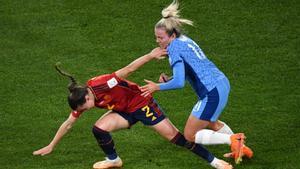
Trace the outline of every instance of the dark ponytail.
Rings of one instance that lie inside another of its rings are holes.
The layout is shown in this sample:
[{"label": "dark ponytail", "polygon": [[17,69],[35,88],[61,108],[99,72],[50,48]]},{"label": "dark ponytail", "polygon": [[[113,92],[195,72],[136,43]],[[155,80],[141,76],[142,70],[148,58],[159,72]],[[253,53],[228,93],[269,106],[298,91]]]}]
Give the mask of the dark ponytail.
[{"label": "dark ponytail", "polygon": [[77,82],[73,76],[68,73],[67,73],[64,71],[59,67],[61,63],[59,62],[58,61],[55,65],[55,68],[59,73],[60,74],[63,76],[68,77],[71,81],[71,82],[68,86],[69,91],[72,92],[75,88],[77,86]]},{"label": "dark ponytail", "polygon": [[78,106],[79,106],[83,105],[86,101],[85,97],[88,93],[87,87],[80,86],[72,75],[64,71],[59,67],[60,63],[61,62],[57,62],[55,65],[55,69],[63,76],[68,77],[71,81],[72,82],[68,85],[68,89],[70,93],[68,97],[68,102],[70,106],[73,110],[76,110]]}]

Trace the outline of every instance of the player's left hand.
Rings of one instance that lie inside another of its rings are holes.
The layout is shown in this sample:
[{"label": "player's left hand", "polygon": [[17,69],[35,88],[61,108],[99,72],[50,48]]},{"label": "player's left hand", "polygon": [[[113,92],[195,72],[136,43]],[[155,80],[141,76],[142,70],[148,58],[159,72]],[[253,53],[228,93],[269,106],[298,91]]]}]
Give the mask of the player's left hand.
[{"label": "player's left hand", "polygon": [[222,156],[226,158],[231,158],[235,155],[231,152],[230,153],[226,153]]},{"label": "player's left hand", "polygon": [[49,154],[53,151],[53,147],[51,145],[47,145],[49,146],[46,146],[40,149],[33,152],[33,155],[39,155],[43,156]]},{"label": "player's left hand", "polygon": [[169,81],[170,80],[170,76],[169,78],[165,73],[161,73],[158,81],[160,83],[165,83]]},{"label": "player's left hand", "polygon": [[140,86],[140,90],[144,93],[140,94],[145,97],[146,97],[156,91],[160,89],[159,88],[158,84],[155,83],[149,80],[145,80],[147,79],[144,80],[147,84],[141,87]]}]

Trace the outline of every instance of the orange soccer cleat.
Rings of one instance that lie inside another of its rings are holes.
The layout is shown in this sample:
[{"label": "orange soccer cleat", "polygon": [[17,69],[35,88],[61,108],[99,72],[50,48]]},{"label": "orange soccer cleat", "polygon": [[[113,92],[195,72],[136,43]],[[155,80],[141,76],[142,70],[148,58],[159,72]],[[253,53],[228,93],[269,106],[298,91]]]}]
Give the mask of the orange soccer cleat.
[{"label": "orange soccer cleat", "polygon": [[248,158],[252,158],[253,156],[253,152],[250,148],[245,145],[244,144],[243,150],[243,154]]},{"label": "orange soccer cleat", "polygon": [[[243,151],[243,155],[247,157],[248,158],[252,158],[253,156],[253,152],[250,148],[245,145],[244,144]],[[228,158],[232,158],[236,155],[235,154],[231,152],[229,153],[224,154],[224,157]]]},{"label": "orange soccer cleat", "polygon": [[244,133],[236,133],[238,134],[234,134],[230,137],[231,141],[231,146],[232,156],[234,159],[236,164],[239,164],[242,160],[242,158],[244,154],[243,149],[244,145],[244,141],[245,137]]},{"label": "orange soccer cleat", "polygon": [[242,161],[242,157],[245,156],[248,158],[252,158],[253,156],[253,151],[243,143],[246,141],[244,141],[246,137],[245,137],[243,133],[239,133],[231,136],[231,153],[228,153],[224,154],[224,157],[230,158],[230,157],[235,159],[235,163],[238,164]]}]

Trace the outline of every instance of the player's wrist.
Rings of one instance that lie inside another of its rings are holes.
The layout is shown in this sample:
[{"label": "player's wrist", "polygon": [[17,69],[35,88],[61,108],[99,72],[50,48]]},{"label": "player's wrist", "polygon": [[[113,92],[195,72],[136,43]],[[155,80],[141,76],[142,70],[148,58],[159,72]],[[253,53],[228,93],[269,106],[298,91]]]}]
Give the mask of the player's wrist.
[{"label": "player's wrist", "polygon": [[155,84],[155,91],[159,91],[160,89],[160,88],[159,84]]},{"label": "player's wrist", "polygon": [[52,150],[53,150],[56,145],[56,143],[55,142],[51,142],[47,147]]},{"label": "player's wrist", "polygon": [[159,90],[163,90],[163,84],[165,83],[159,83],[158,85],[157,83],[158,89]]},{"label": "player's wrist", "polygon": [[155,58],[155,55],[151,54],[153,53],[148,53],[146,56],[146,60],[149,61]]}]

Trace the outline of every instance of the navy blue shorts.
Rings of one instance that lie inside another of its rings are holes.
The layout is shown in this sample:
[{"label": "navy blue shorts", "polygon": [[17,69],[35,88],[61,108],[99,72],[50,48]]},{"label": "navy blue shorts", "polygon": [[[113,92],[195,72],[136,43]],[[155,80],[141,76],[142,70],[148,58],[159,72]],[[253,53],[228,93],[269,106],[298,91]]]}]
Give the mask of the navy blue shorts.
[{"label": "navy blue shorts", "polygon": [[166,118],[163,111],[162,110],[157,103],[156,103],[154,99],[151,103],[139,109],[134,112],[130,113],[122,112],[115,112],[117,113],[129,122],[130,127],[139,121],[143,123],[144,125],[148,125],[151,126],[156,124],[160,122]]},{"label": "navy blue shorts", "polygon": [[203,120],[214,122],[217,121],[217,120],[225,107],[227,103],[230,91],[230,86],[229,82],[227,78],[223,78],[225,79],[220,80],[214,89],[209,92],[203,99],[198,101],[194,107],[192,111],[192,115],[197,118]]}]

